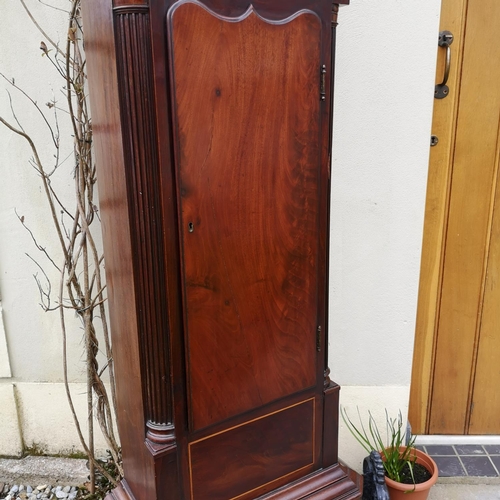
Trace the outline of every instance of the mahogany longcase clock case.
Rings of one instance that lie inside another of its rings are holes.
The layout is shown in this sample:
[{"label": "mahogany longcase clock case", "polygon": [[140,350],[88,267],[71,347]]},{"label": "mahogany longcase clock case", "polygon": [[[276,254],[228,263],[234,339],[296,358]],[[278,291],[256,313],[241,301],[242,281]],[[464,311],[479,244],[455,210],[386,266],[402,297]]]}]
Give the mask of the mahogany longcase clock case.
[{"label": "mahogany longcase clock case", "polygon": [[108,498],[145,500],[352,499],[358,496],[357,488],[338,465],[337,448],[339,387],[329,379],[327,361],[327,291],[331,132],[335,27],[340,0],[166,0],[86,0],[82,2],[100,196],[119,411],[118,419],[126,477]]}]

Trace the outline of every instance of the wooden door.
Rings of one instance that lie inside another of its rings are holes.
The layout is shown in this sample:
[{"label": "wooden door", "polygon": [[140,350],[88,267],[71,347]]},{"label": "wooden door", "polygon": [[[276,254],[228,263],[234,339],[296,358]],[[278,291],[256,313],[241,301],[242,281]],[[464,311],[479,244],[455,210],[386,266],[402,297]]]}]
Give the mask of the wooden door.
[{"label": "wooden door", "polygon": [[199,429],[316,385],[317,381],[317,353],[315,339],[318,317],[318,236],[320,153],[320,101],[319,97],[321,22],[312,11],[287,22],[266,22],[250,9],[238,22],[229,22],[198,4],[189,2],[181,5],[172,14],[172,64],[174,77],[177,129],[177,168],[182,242],[190,415],[192,429]]},{"label": "wooden door", "polygon": [[[431,148],[414,360],[410,404],[410,421],[416,434],[500,434],[500,316],[500,192],[498,186],[500,94],[500,44],[497,39],[500,28],[500,3],[496,0],[443,0],[440,30],[450,30],[454,35],[448,97],[435,101],[432,133],[438,137],[439,143]],[[444,49],[439,49],[437,80],[443,79]]]},{"label": "wooden door", "polygon": [[190,0],[176,3],[168,13],[170,68],[173,92],[175,165],[180,233],[189,439],[188,458],[191,498],[248,498],[315,469],[321,458],[321,438],[323,411],[324,355],[317,339],[318,326],[324,326],[324,281],[320,272],[325,267],[324,231],[327,185],[322,182],[327,171],[322,164],[325,104],[322,100],[321,60],[324,44],[322,19],[313,11],[302,10],[285,19],[266,19],[252,7],[236,17],[224,17],[201,2]]}]

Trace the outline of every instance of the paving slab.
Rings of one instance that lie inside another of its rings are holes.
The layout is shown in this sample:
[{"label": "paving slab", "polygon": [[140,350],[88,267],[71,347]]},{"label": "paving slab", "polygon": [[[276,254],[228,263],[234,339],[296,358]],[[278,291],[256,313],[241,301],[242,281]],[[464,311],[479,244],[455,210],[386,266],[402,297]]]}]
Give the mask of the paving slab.
[{"label": "paving slab", "polygon": [[74,459],[54,457],[48,457],[28,456],[21,459],[0,459],[0,482],[8,484],[29,484],[34,485],[46,483],[55,486],[60,484],[65,485],[78,486],[83,484],[88,481],[88,476],[89,472],[87,468],[85,459]]},{"label": "paving slab", "polygon": [[444,483],[436,484],[431,490],[428,500],[500,500],[500,486],[497,484],[470,484]]}]

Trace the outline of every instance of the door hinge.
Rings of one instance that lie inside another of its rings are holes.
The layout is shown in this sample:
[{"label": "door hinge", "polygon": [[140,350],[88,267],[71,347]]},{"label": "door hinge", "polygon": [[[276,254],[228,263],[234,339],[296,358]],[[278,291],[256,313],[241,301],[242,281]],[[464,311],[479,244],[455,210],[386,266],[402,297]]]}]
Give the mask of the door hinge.
[{"label": "door hinge", "polygon": [[326,65],[323,64],[321,67],[320,74],[320,100],[325,102],[326,98]]},{"label": "door hinge", "polygon": [[321,350],[321,339],[322,341],[321,333],[322,329],[321,326],[319,326],[317,327],[316,338],[316,348],[319,353]]}]

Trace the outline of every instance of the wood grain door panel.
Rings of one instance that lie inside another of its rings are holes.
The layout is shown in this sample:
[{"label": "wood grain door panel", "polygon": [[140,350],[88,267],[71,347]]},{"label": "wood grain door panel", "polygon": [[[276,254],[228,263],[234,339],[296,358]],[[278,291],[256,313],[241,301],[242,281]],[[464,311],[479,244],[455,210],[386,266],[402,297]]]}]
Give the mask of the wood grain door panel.
[{"label": "wood grain door panel", "polygon": [[[499,162],[500,66],[492,61],[500,60],[500,44],[489,42],[497,36],[500,26],[500,4],[495,0],[443,0],[441,29],[453,30],[455,37],[452,47],[452,72],[450,76],[450,93],[446,99],[435,101],[433,133],[439,135],[439,143],[431,152],[417,324],[416,342],[410,406],[410,417],[416,433],[443,434],[500,434],[500,399],[497,388],[500,381],[499,359],[500,355],[500,288],[497,281],[499,246],[498,239],[499,221],[497,184]],[[438,67],[438,78],[442,77],[443,67]]]},{"label": "wood grain door panel", "polygon": [[[496,166],[496,149],[500,103],[500,92],[497,85],[489,85],[488,81],[497,81],[500,77],[500,65],[490,66],[490,58],[497,61],[500,57],[500,44],[491,46],[485,32],[489,28],[493,37],[495,20],[500,18],[500,5],[493,0],[480,3],[470,2],[467,14],[467,29],[463,57],[462,76],[460,88],[460,109],[458,114],[445,257],[435,371],[435,381],[453,380],[454,391],[450,391],[447,383],[434,383],[430,429],[431,433],[463,434],[467,432],[470,396],[475,368],[475,351],[479,336],[481,324],[479,320],[483,296],[485,256],[491,228],[492,189]],[[493,73],[487,78],[486,71]],[[481,36],[470,35],[481,32]]]},{"label": "wood grain door panel", "polygon": [[[210,11],[199,2],[190,1],[176,4],[168,14],[169,47],[174,88],[176,168],[181,234],[189,403],[192,430],[199,429],[315,385],[317,356],[315,340],[318,311],[318,250],[320,151],[320,66],[321,22],[314,12],[303,11],[284,21],[266,21],[251,9],[239,18],[225,18]],[[250,381],[241,392],[239,381]]]},{"label": "wood grain door panel", "polygon": [[498,155],[496,161],[496,176],[493,213],[489,243],[486,247],[487,255],[486,270],[484,278],[484,296],[482,305],[481,318],[480,339],[478,348],[473,393],[470,414],[469,434],[500,434],[499,414],[500,410],[500,300],[500,195],[498,171]]}]

